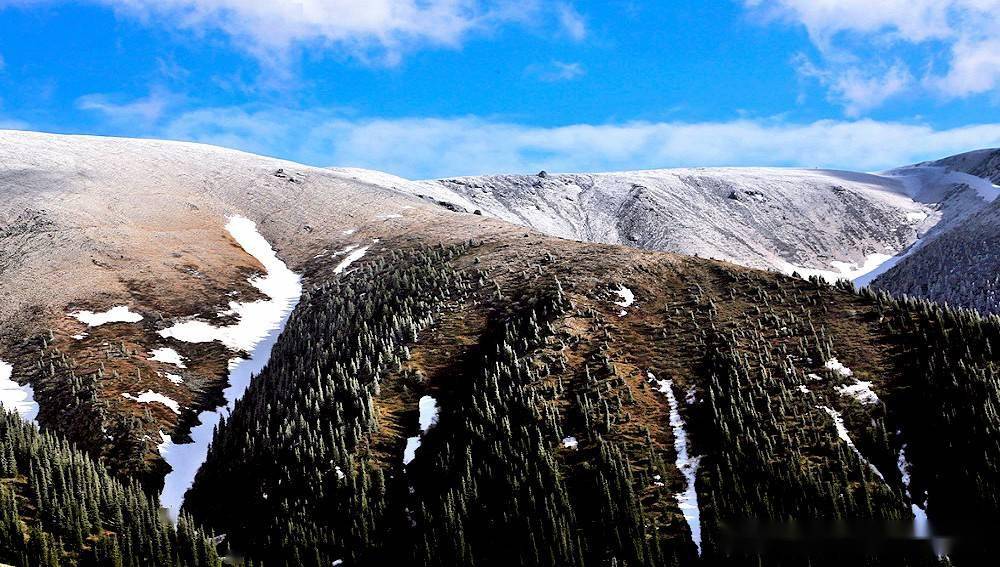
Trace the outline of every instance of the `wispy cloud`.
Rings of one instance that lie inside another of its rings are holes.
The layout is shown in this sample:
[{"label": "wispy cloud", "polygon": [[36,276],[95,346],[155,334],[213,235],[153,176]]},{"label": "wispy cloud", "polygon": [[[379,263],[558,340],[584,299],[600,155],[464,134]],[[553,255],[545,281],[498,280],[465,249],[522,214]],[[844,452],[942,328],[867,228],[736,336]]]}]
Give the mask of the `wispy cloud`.
[{"label": "wispy cloud", "polygon": [[556,12],[558,16],[559,22],[565,32],[573,39],[577,41],[581,41],[587,37],[587,26],[584,17],[571,4],[561,3],[556,6]]},{"label": "wispy cloud", "polygon": [[817,79],[830,90],[832,98],[842,103],[848,115],[856,115],[876,107],[910,88],[919,89],[950,99],[1000,91],[1000,0],[840,0],[834,1],[798,0],[743,0],[753,12],[770,18],[804,26],[823,60],[815,65],[798,67],[808,76]]},{"label": "wispy cloud", "polygon": [[713,122],[631,122],[611,124],[578,124],[544,127],[479,117],[381,119],[351,117],[336,110],[294,110],[274,108],[213,108],[186,113],[166,124],[157,134],[164,137],[213,143],[264,154],[281,156],[317,165],[355,166],[382,170],[413,178],[504,172],[625,170],[681,166],[768,165],[876,170],[988,146],[1000,146],[1000,122],[939,130],[927,125],[866,120],[790,123],[778,118]]},{"label": "wispy cloud", "polygon": [[887,100],[904,92],[913,85],[914,80],[907,67],[899,62],[887,67],[883,66],[870,68],[851,66],[845,66],[835,71],[816,64],[801,53],[794,59],[798,72],[803,76],[813,78],[828,88],[830,100],[843,106],[848,117],[857,117],[872,109],[879,107]]},{"label": "wispy cloud", "polygon": [[171,107],[181,103],[184,97],[168,91],[164,89],[154,88],[147,97],[136,99],[124,99],[117,96],[99,93],[90,94],[79,97],[76,101],[77,108],[98,113],[113,126],[126,126],[130,128],[150,128],[157,124],[167,111]]},{"label": "wispy cloud", "polygon": [[[457,47],[473,34],[514,22],[527,22],[543,11],[551,19],[551,11],[543,10],[539,0],[297,0],[290,2],[267,0],[81,0],[88,3],[109,7],[122,17],[140,20],[152,26],[190,31],[197,34],[220,33],[230,38],[236,46],[246,50],[272,70],[287,65],[297,50],[335,50],[369,62],[393,65],[408,51],[428,46]],[[0,0],[0,7],[64,3],[70,0]],[[572,25],[571,35],[581,33],[582,19],[575,22],[571,18],[580,16],[567,7],[565,25]],[[560,21],[565,20],[560,7]]]},{"label": "wispy cloud", "polygon": [[554,82],[574,80],[585,75],[586,71],[581,63],[576,62],[570,63],[559,61],[553,61],[547,64],[538,64],[529,66],[525,71],[526,75],[533,77],[545,82]]}]

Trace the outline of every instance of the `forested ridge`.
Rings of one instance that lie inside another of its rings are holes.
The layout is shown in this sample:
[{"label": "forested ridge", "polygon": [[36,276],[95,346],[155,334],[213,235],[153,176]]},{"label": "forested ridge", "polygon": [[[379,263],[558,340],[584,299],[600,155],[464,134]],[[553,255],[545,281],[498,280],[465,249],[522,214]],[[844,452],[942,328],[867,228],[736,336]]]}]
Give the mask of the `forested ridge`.
[{"label": "forested ridge", "polygon": [[[307,271],[309,285],[262,371],[216,431],[208,456],[185,500],[183,520],[173,529],[138,486],[113,480],[103,468],[63,442],[7,416],[3,468],[10,448],[19,473],[5,474],[3,527],[9,562],[22,565],[29,552],[53,565],[239,565],[252,566],[405,565],[684,566],[688,565],[877,566],[985,565],[998,550],[989,535],[1000,517],[1000,352],[1000,318],[868,290],[744,269],[725,263],[524,236],[524,242],[501,239],[428,246],[413,240],[390,241],[341,274],[329,258],[315,258]],[[62,482],[66,469],[99,481]],[[46,476],[41,462],[73,463]],[[41,449],[20,457],[29,436]]]},{"label": "forested ridge", "polygon": [[[997,359],[992,348],[1000,334],[998,319],[920,301],[746,270],[720,263],[646,256],[608,273],[594,268],[605,262],[566,243],[512,258],[504,246],[476,244],[390,252],[309,293],[277,346],[272,362],[217,436],[185,506],[200,521],[232,536],[233,551],[252,565],[398,564],[417,565],[759,565],[892,565],[981,564],[991,544],[961,527],[997,518]],[[674,494],[686,491],[662,379],[678,400],[690,447],[698,461],[696,491],[700,514],[693,528]],[[432,395],[440,410],[434,425],[422,432],[416,422],[417,400]],[[915,509],[931,518],[932,538],[912,540]],[[620,310],[613,291],[624,282],[636,292],[636,305]],[[421,439],[413,459],[404,466],[403,451],[410,437]]]}]

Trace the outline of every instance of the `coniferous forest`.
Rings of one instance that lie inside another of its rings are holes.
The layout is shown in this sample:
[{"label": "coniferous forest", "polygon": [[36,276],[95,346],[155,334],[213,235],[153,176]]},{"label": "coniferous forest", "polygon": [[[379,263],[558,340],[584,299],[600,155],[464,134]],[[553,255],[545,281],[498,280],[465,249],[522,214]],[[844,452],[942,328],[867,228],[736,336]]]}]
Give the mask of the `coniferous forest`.
[{"label": "coniferous forest", "polygon": [[431,246],[402,242],[337,274],[328,260],[315,259],[306,274],[309,285],[261,373],[219,427],[175,527],[162,518],[154,499],[132,480],[111,477],[103,465],[67,443],[9,416],[2,419],[2,561],[18,565],[324,566],[333,565],[497,566],[871,565],[876,566],[986,565],[996,552],[993,520],[1000,517],[1000,318],[874,291],[782,276],[699,259],[623,252],[556,242],[510,248],[502,240]]}]

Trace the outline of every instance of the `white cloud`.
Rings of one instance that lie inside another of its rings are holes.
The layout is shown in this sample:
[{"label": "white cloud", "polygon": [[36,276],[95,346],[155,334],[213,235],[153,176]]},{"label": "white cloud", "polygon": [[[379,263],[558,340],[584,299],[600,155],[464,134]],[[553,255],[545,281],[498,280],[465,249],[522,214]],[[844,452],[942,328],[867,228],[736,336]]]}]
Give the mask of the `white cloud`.
[{"label": "white cloud", "polygon": [[554,127],[540,127],[478,117],[387,119],[362,119],[346,117],[337,111],[298,111],[279,109],[220,108],[202,110],[182,115],[158,134],[165,137],[207,142],[322,165],[354,166],[382,170],[413,178],[505,172],[624,170],[680,166],[769,165],[877,170],[983,147],[1000,146],[1000,122],[940,130],[926,125],[863,120],[851,121],[822,121],[800,124],[774,119],[692,123],[674,122],[632,122],[600,125],[578,124]]},{"label": "white cloud", "polygon": [[942,76],[928,78],[927,83],[942,93],[960,97],[983,92],[996,91],[1000,85],[1000,36],[979,42],[961,40],[952,47],[952,63],[947,73]]},{"label": "white cloud", "polygon": [[554,82],[574,80],[585,75],[586,71],[581,63],[576,62],[570,63],[558,61],[553,61],[546,65],[531,65],[525,70],[525,74],[546,82]]},{"label": "white cloud", "polygon": [[577,41],[582,41],[587,36],[587,26],[584,18],[572,5],[563,3],[557,5],[556,10],[560,24],[567,34],[573,39]]},{"label": "white cloud", "polygon": [[[921,86],[944,98],[959,98],[1000,91],[1000,0],[743,0],[746,6],[767,17],[800,24],[805,28],[824,60],[822,72],[809,74],[827,86],[834,98],[839,99],[850,114],[870,109],[912,86]],[[920,83],[910,80],[915,73],[925,75]],[[900,60],[910,60],[912,68],[904,67]],[[882,64],[887,59],[896,61],[891,67]],[[949,54],[942,60],[936,59],[943,53]]]},{"label": "white cloud", "polygon": [[81,96],[75,101],[78,109],[97,112],[105,116],[112,125],[128,125],[134,127],[148,127],[158,122],[170,106],[180,102],[182,97],[161,89],[154,89],[147,97],[121,102],[117,101],[115,96],[97,93]]},{"label": "white cloud", "polygon": [[392,64],[407,50],[425,45],[455,47],[476,31],[487,30],[503,23],[531,18],[536,9],[536,0],[302,0],[286,1],[264,0],[88,0],[114,9],[119,15],[140,19],[148,23],[200,33],[220,32],[232,38],[237,45],[248,50],[261,61],[274,67],[286,64],[293,48],[337,49],[363,59]]},{"label": "white cloud", "polygon": [[870,69],[851,66],[845,66],[835,71],[817,65],[803,56],[796,57],[798,72],[802,75],[816,79],[828,88],[831,101],[843,105],[848,117],[857,117],[870,110],[879,106],[887,100],[906,91],[913,83],[913,78],[906,66],[899,62],[885,68]]}]

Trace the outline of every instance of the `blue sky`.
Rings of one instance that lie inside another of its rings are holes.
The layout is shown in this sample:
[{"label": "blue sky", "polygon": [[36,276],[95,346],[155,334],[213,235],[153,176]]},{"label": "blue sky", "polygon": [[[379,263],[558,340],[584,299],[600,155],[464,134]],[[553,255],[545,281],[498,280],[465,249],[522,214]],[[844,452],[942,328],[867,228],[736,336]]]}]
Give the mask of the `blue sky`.
[{"label": "blue sky", "polygon": [[1000,0],[719,0],[713,1],[353,0],[0,0],[0,126],[58,132],[167,138],[208,142],[313,164],[370,167],[413,178],[509,171],[576,171],[711,165],[794,165],[873,170],[1000,143]]}]

